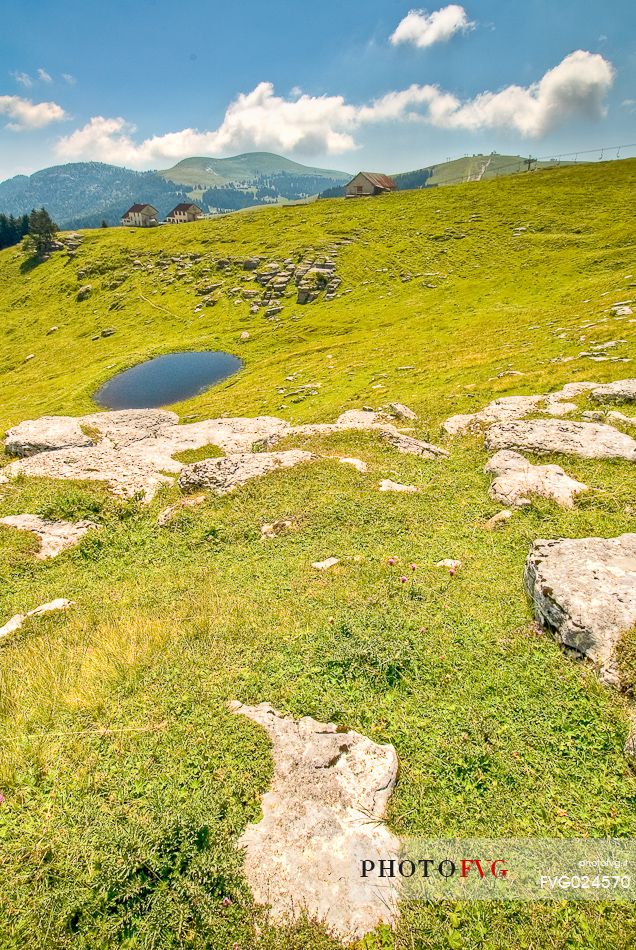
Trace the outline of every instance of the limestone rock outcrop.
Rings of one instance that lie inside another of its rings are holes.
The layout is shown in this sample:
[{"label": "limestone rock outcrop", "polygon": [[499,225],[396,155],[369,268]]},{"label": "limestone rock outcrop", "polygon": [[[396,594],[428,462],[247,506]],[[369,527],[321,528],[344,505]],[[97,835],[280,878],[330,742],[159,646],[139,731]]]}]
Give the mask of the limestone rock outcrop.
[{"label": "limestone rock outcrop", "polygon": [[83,520],[75,523],[62,520],[53,520],[43,519],[33,514],[23,514],[4,517],[0,519],[0,524],[20,530],[30,532],[36,535],[40,544],[40,549],[36,557],[41,560],[54,557],[66,549],[75,545],[84,537],[87,532],[98,527],[95,523],[88,520]]},{"label": "limestone rock outcrop", "polygon": [[496,475],[491,485],[490,492],[491,497],[505,505],[518,507],[530,504],[532,495],[539,495],[553,500],[564,507],[573,507],[575,495],[588,490],[588,486],[569,477],[559,465],[534,465],[518,453],[506,450],[499,450],[486,464],[484,472]]},{"label": "limestone rock outcrop", "polygon": [[299,450],[277,452],[236,454],[221,458],[210,458],[184,467],[179,477],[179,486],[184,491],[189,491],[195,488],[209,488],[221,496],[252,479],[277,469],[292,467],[301,463],[311,461],[314,457],[311,453]]},{"label": "limestone rock outcrop", "polygon": [[359,876],[360,859],[375,860],[397,856],[401,844],[382,821],[397,775],[397,756],[392,745],[378,745],[359,733],[307,717],[298,720],[283,716],[265,702],[253,707],[234,703],[231,708],[264,728],[272,743],[274,770],[271,787],[262,797],[263,819],[245,829],[239,843],[245,850],[245,873],[256,902],[269,905],[276,921],[294,920],[305,911],[309,917],[325,923],[343,941],[359,939],[382,922],[392,924],[397,916],[395,883],[386,878],[382,889]]},{"label": "limestone rock outcrop", "polygon": [[627,534],[614,538],[535,540],[526,562],[524,584],[533,604],[537,620],[551,631],[558,641],[591,659],[598,667],[601,678],[612,685],[619,686],[615,655],[616,645],[621,635],[636,624],[636,534]]},{"label": "limestone rock outcrop", "polygon": [[502,422],[489,427],[486,436],[486,446],[488,450],[512,449],[539,453],[559,453],[599,459],[621,458],[636,462],[636,440],[607,425],[596,423],[567,421],[555,419]]}]

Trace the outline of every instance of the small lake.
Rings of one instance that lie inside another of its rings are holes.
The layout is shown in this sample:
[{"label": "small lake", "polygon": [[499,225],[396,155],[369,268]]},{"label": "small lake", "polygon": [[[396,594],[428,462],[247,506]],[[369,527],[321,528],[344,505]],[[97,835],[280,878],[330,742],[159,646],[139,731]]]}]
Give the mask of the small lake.
[{"label": "small lake", "polygon": [[203,352],[180,352],[160,356],[121,372],[105,383],[96,393],[94,399],[99,405],[112,410],[163,407],[196,396],[215,384],[236,373],[242,366],[242,360],[228,353],[219,351]]}]

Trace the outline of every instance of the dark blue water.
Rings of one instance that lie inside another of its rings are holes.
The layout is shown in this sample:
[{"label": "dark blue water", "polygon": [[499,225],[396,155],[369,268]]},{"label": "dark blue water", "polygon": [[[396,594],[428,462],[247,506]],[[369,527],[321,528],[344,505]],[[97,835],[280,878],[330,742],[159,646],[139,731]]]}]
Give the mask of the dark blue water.
[{"label": "dark blue water", "polygon": [[115,410],[124,409],[161,407],[193,397],[237,372],[242,366],[241,360],[230,354],[220,351],[207,352],[179,352],[158,357],[119,373],[103,385],[95,395],[95,401],[103,407]]}]

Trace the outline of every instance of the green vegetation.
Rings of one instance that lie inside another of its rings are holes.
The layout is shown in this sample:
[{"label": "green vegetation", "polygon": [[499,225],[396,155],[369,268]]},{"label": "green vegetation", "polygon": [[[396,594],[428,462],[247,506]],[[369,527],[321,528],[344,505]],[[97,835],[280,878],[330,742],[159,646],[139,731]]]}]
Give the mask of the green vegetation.
[{"label": "green vegetation", "polygon": [[[323,201],[301,207],[265,209],[175,228],[88,232],[74,257],[60,251],[30,269],[16,247],[0,253],[1,429],[41,415],[93,412],[92,393],[115,372],[163,352],[209,348],[240,352],[245,369],[213,389],[176,407],[183,422],[223,415],[272,414],[294,422],[331,421],[345,409],[401,401],[419,413],[414,434],[450,448],[451,458],[428,462],[399,454],[366,432],[294,440],[324,456],[314,463],[273,474],[177,515],[166,528],[157,528],[157,513],[180,496],[177,487],[165,487],[150,506],[115,499],[95,485],[27,479],[0,488],[0,513],[96,520],[101,529],[52,561],[35,561],[32,536],[0,528],[0,621],[60,596],[75,601],[68,613],[32,620],[0,647],[0,868],[0,946],[2,950],[121,947],[268,950],[328,950],[340,946],[315,925],[275,928],[251,902],[234,844],[248,821],[256,821],[273,766],[266,738],[253,724],[228,712],[227,701],[270,702],[282,711],[339,723],[396,748],[401,770],[387,820],[400,836],[636,836],[636,779],[622,753],[627,727],[626,702],[535,628],[522,586],[523,564],[535,538],[613,536],[633,529],[636,494],[630,463],[553,459],[594,489],[569,512],[540,499],[491,534],[483,525],[499,507],[489,499],[482,439],[445,439],[439,424],[452,413],[474,411],[500,395],[548,392],[574,380],[608,381],[633,374],[633,363],[593,362],[578,354],[621,339],[608,353],[634,360],[634,323],[609,312],[611,303],[636,296],[634,225],[625,213],[636,186],[636,160],[564,169],[358,202]],[[409,905],[395,934],[379,931],[360,946],[403,950],[633,948],[636,935],[631,905],[583,903]],[[340,296],[299,307],[291,291],[274,321],[227,293],[246,275],[237,261],[257,254],[265,261],[296,259],[347,238],[336,257]],[[197,310],[196,288],[212,275],[224,285],[217,305]],[[277,519],[293,520],[294,530],[266,542],[259,526]],[[383,477],[420,487],[415,496],[377,492]],[[335,455],[358,456],[370,465],[366,475],[333,461]],[[334,555],[341,561],[331,572],[315,573],[310,562]],[[445,557],[464,562],[455,576],[433,565]],[[413,585],[400,585],[402,569],[416,563]],[[89,281],[91,296],[77,303],[78,288]],[[171,259],[193,254],[187,271]]]},{"label": "green vegetation", "polygon": [[251,152],[229,158],[195,157],[184,159],[171,168],[158,172],[165,179],[178,184],[210,187],[241,183],[254,180],[262,176],[266,177],[279,175],[308,176],[325,179],[348,180],[350,175],[344,172],[306,166],[276,154],[267,152]]}]

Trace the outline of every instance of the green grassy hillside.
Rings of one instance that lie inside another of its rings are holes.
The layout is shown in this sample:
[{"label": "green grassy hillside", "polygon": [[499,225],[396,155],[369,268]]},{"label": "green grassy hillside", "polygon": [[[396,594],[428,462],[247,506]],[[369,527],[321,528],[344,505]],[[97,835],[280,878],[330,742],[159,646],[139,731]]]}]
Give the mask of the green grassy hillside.
[{"label": "green grassy hillside", "polygon": [[193,157],[182,160],[171,168],[157,172],[166,180],[180,184],[205,186],[209,187],[251,181],[262,176],[285,174],[296,176],[306,176],[330,179],[341,179],[345,181],[351,177],[348,173],[307,166],[273,153],[265,152],[251,152],[228,158]]},{"label": "green grassy hillside", "polygon": [[[245,368],[223,384],[175,408],[186,421],[225,415],[273,414],[294,422],[331,421],[343,410],[400,401],[419,413],[414,433],[449,448],[451,457],[430,462],[399,454],[368,434],[352,432],[293,441],[322,453],[318,462],[270,475],[180,515],[166,528],[157,528],[157,512],[180,496],[177,487],[165,487],[150,505],[115,499],[97,485],[27,479],[0,488],[0,515],[23,513],[97,521],[102,528],[52,561],[35,561],[32,536],[0,527],[0,621],[61,596],[76,602],[68,613],[34,621],[0,647],[0,868],[0,947],[38,950],[112,947],[309,950],[341,946],[314,924],[275,928],[252,903],[234,844],[248,821],[256,821],[273,766],[265,734],[227,709],[228,700],[271,703],[282,711],[336,722],[396,747],[401,769],[387,820],[400,836],[636,836],[636,779],[622,752],[628,725],[625,702],[534,627],[522,585],[524,559],[534,538],[613,536],[633,529],[636,491],[630,463],[555,458],[570,475],[594,487],[569,511],[539,499],[492,534],[483,525],[500,507],[489,499],[483,439],[443,437],[439,424],[452,413],[475,411],[499,395],[548,392],[574,380],[608,381],[634,375],[636,322],[609,312],[611,303],[636,297],[635,241],[628,208],[636,183],[634,159],[353,202],[326,200],[302,207],[270,208],[178,227],[87,232],[75,258],[61,251],[35,267],[15,248],[0,253],[0,429],[40,415],[92,412],[92,393],[115,372],[155,355],[180,349],[223,349],[241,355]],[[624,903],[542,903],[410,904],[395,933],[367,937],[364,948],[632,948],[636,937],[633,909]],[[271,262],[325,252],[343,238],[336,257],[341,284],[337,299],[299,306],[291,292],[272,321],[229,293],[245,276],[238,261],[253,254]],[[217,306],[197,310],[196,288],[212,276],[223,284]],[[419,494],[381,494],[376,487],[384,477],[419,486]],[[294,528],[272,542],[261,539],[260,525],[283,518]],[[365,475],[326,456],[358,456],[370,465]],[[336,569],[319,574],[309,565],[333,554],[341,559]],[[433,565],[443,557],[462,560],[455,577]],[[605,362],[582,356],[610,342]],[[401,585],[400,573],[416,564],[413,584]],[[187,269],[171,257],[200,254]],[[80,302],[77,290],[88,283],[93,290]]]}]

